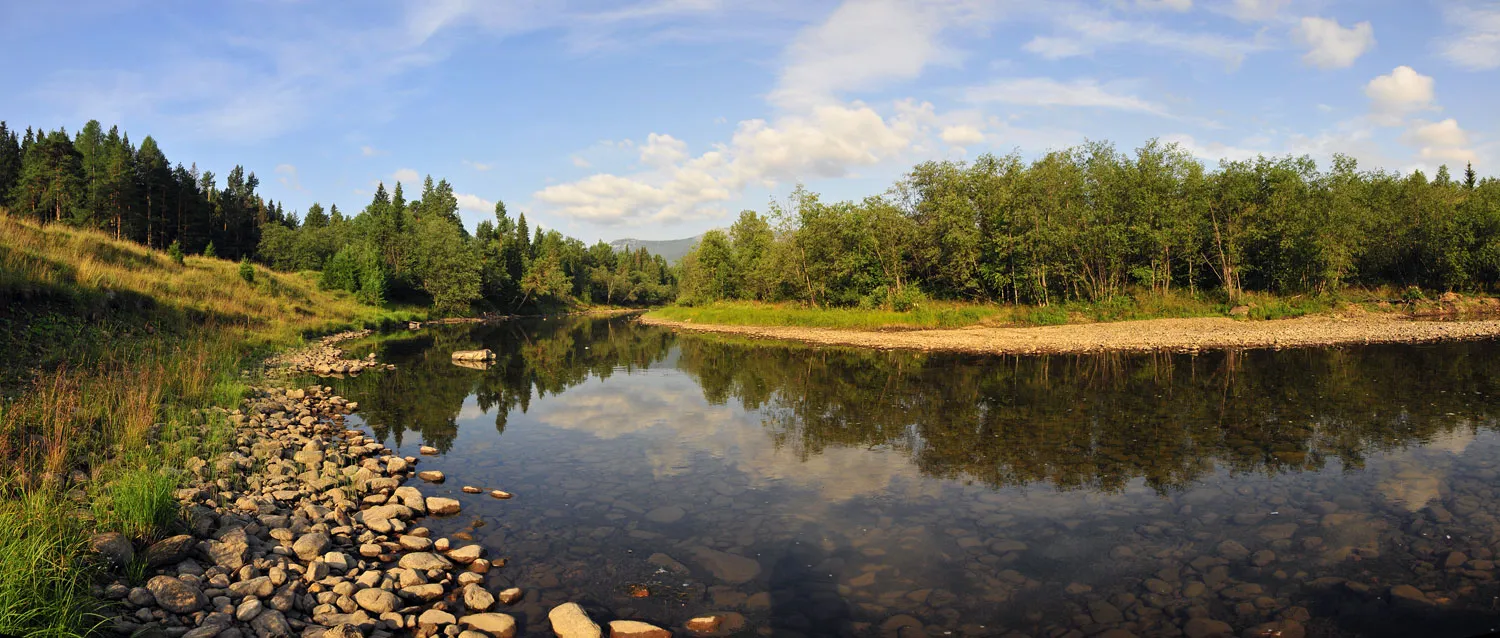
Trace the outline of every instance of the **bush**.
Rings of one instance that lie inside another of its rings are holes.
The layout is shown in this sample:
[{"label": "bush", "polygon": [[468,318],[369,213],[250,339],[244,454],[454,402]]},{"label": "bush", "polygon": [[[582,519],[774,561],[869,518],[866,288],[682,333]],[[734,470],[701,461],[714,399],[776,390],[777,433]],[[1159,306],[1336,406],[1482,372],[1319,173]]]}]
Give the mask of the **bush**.
[{"label": "bush", "polygon": [[203,256],[211,258],[216,258],[217,254],[215,246],[211,240],[205,248],[203,252]]},{"label": "bush", "polygon": [[168,248],[167,252],[170,257],[176,264],[180,266],[184,265],[184,261],[185,257],[179,241],[174,240]]},{"label": "bush", "polygon": [[241,260],[239,268],[239,273],[242,279],[248,283],[254,283],[255,277],[255,271],[253,266],[247,258]]},{"label": "bush", "polygon": [[1408,286],[1402,294],[1402,299],[1407,302],[1415,302],[1425,300],[1426,298],[1422,290],[1417,286]]},{"label": "bush", "polygon": [[352,292],[357,291],[359,286],[359,269],[358,264],[350,248],[346,247],[336,253],[325,266],[319,279],[319,287],[324,290],[342,290]]}]

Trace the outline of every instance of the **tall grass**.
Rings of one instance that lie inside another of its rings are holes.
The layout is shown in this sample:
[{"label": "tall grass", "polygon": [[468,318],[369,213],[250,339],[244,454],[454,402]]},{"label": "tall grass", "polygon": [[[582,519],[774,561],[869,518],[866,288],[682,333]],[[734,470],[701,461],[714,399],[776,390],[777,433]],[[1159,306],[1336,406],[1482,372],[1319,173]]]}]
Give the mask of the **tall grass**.
[{"label": "tall grass", "polygon": [[[360,303],[345,293],[319,291],[315,275],[258,272],[253,284],[240,278],[238,263],[192,255],[179,264],[166,255],[95,232],[27,222],[0,214],[0,460],[0,588],[0,634],[75,635],[90,632],[97,617],[89,615],[87,537],[75,509],[92,508],[98,531],[120,531],[141,544],[165,534],[180,516],[173,494],[183,474],[179,469],[188,457],[209,455],[233,437],[221,414],[202,409],[214,406],[232,409],[247,389],[240,371],[269,350],[295,344],[312,334],[412,318]],[[82,487],[89,497],[77,504],[62,495]]]},{"label": "tall grass", "polygon": [[80,519],[71,510],[71,504],[45,489],[13,492],[8,498],[0,499],[0,635],[69,637],[87,635],[105,620],[96,611],[100,608],[89,595],[89,582],[96,570],[87,553],[87,534]]},{"label": "tall grass", "polygon": [[180,477],[177,471],[146,466],[126,469],[103,484],[93,505],[93,511],[98,531],[117,531],[128,537],[149,542],[163,537],[180,518],[180,509],[174,495]]}]

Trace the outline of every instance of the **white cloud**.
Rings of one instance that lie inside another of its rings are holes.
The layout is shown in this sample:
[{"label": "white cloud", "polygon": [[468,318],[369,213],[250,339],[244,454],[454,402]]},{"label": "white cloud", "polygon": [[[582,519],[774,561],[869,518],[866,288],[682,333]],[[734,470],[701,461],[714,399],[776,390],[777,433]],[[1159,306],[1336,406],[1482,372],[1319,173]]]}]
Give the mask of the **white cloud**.
[{"label": "white cloud", "polygon": [[932,64],[957,64],[961,55],[944,44],[943,32],[958,27],[978,28],[994,17],[994,4],[953,0],[919,2],[912,0],[869,0],[844,2],[821,25],[803,30],[786,51],[786,64],[781,73],[778,86],[770,95],[770,102],[784,108],[799,108],[834,102],[840,92],[878,88],[891,80],[912,80]]},{"label": "white cloud", "polygon": [[1475,161],[1477,153],[1469,146],[1469,134],[1461,128],[1455,119],[1449,118],[1438,122],[1430,123],[1421,121],[1417,122],[1402,136],[1401,141],[1410,146],[1419,148],[1419,157],[1428,160],[1462,163]]},{"label": "white cloud", "polygon": [[585,158],[577,155],[570,156],[571,163],[576,167],[583,168],[588,168],[592,166],[591,162]]},{"label": "white cloud", "polygon": [[1229,13],[1238,19],[1246,21],[1266,21],[1276,18],[1282,8],[1289,4],[1291,0],[1234,0]]},{"label": "white cloud", "polygon": [[1136,5],[1142,8],[1153,10],[1169,10],[1183,12],[1190,10],[1193,4],[1193,0],[1136,0]]},{"label": "white cloud", "polygon": [[664,134],[650,133],[646,143],[641,146],[640,161],[647,166],[658,167],[670,166],[688,157],[686,143],[669,135]]},{"label": "white cloud", "polygon": [[1176,144],[1184,150],[1201,159],[1212,161],[1220,160],[1237,161],[1252,160],[1267,153],[1263,150],[1232,146],[1216,142],[1201,143],[1192,136],[1184,134],[1172,134],[1160,137],[1161,142],[1169,144]]},{"label": "white cloud", "polygon": [[[628,176],[598,173],[581,180],[550,186],[532,195],[553,214],[603,224],[663,222],[718,216],[724,212],[715,205],[754,185],[767,186],[798,180],[846,176],[853,167],[876,165],[899,156],[932,126],[934,119],[931,104],[898,103],[895,116],[884,117],[865,104],[819,105],[806,114],[788,115],[771,122],[759,118],[740,122],[730,141],[698,156],[669,164],[657,163],[650,172]],[[642,148],[657,145],[676,149],[667,136],[653,135]]]},{"label": "white cloud", "polygon": [[461,163],[477,171],[486,172],[492,169],[494,165],[484,163],[476,162],[465,159]]},{"label": "white cloud", "polygon": [[1407,65],[1396,68],[1389,74],[1376,77],[1365,86],[1365,93],[1372,101],[1372,108],[1381,122],[1388,125],[1399,124],[1402,116],[1432,107],[1435,97],[1434,87],[1435,83],[1432,77],[1422,75]]},{"label": "white cloud", "polygon": [[1258,37],[1254,40],[1246,40],[1205,32],[1181,32],[1152,23],[1117,20],[1101,14],[1090,14],[1080,10],[1070,11],[1058,19],[1057,26],[1070,33],[1064,35],[1036,36],[1023,46],[1024,50],[1048,59],[1058,59],[1088,55],[1106,48],[1146,46],[1197,57],[1220,59],[1232,65],[1239,65],[1247,55],[1266,49],[1267,45]]},{"label": "white cloud", "polygon": [[955,125],[946,127],[941,131],[940,138],[946,143],[959,147],[965,147],[983,142],[985,138],[984,133],[976,127],[968,125]]},{"label": "white cloud", "polygon": [[1362,55],[1374,47],[1375,41],[1372,25],[1368,22],[1361,22],[1349,28],[1342,28],[1336,20],[1317,17],[1303,17],[1296,31],[1297,38],[1310,49],[1303,59],[1306,64],[1325,69],[1348,68]]},{"label": "white cloud", "polygon": [[274,172],[278,177],[278,182],[287,187],[300,192],[306,192],[306,190],[300,182],[298,170],[294,165],[284,163],[278,165],[274,168]]},{"label": "white cloud", "polygon": [[365,145],[360,147],[361,152],[363,156],[368,157],[389,155],[388,151],[377,149],[369,145]]},{"label": "white cloud", "polygon": [[983,86],[970,88],[965,93],[965,99],[970,102],[982,103],[993,102],[1024,106],[1093,107],[1165,115],[1164,108],[1135,96],[1111,92],[1092,80],[1082,79],[1064,83],[1047,78],[1020,78],[997,81]]},{"label": "white cloud", "polygon": [[484,199],[472,194],[462,193],[458,193],[454,195],[460,209],[461,210],[488,214],[494,211],[494,202]]},{"label": "white cloud", "polygon": [[1439,46],[1445,57],[1455,64],[1471,70],[1486,70],[1500,68],[1500,4],[1473,2],[1466,3],[1454,1],[1445,3],[1444,15],[1447,22],[1458,27],[1458,33],[1444,37]]},{"label": "white cloud", "polygon": [[413,169],[407,168],[400,168],[393,173],[392,177],[395,181],[413,184],[417,182],[421,179],[421,175]]}]

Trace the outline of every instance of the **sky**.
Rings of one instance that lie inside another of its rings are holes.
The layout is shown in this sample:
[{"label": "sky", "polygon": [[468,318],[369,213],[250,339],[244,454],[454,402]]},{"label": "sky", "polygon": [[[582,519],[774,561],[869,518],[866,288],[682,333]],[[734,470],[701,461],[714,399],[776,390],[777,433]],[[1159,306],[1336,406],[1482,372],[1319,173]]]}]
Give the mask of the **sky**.
[{"label": "sky", "polygon": [[1177,144],[1209,163],[1288,154],[1311,156],[1325,166],[1335,152],[1353,156],[1363,168],[1403,171],[1472,164],[1483,175],[1500,174],[1500,0],[764,0],[504,1],[456,0],[325,2],[288,0],[0,2],[0,118],[14,126],[76,130],[90,118],[157,141],[171,160],[224,174],[236,164],[258,174],[262,194],[300,212],[316,201],[353,213],[368,203],[377,183],[402,182],[414,198],[425,174],[450,180],[469,227],[492,217],[496,200],[533,222],[584,239],[672,239],[728,225],[742,208],[764,211],[800,183],[832,200],[882,194],[918,162],[1017,152],[1028,159],[1090,140],[1108,140],[1127,152],[1154,138]]}]

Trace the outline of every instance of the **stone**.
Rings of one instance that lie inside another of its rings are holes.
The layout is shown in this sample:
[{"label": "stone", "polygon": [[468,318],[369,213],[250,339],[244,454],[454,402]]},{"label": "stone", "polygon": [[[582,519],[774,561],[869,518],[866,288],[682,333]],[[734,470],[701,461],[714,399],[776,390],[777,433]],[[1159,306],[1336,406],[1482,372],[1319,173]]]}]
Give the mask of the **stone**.
[{"label": "stone", "polygon": [[403,606],[395,593],[382,589],[370,588],[355,592],[353,598],[360,607],[372,613],[381,614],[393,611]]},{"label": "stone", "polygon": [[457,619],[450,613],[442,610],[434,609],[429,609],[418,615],[418,625],[443,625],[456,623]]},{"label": "stone", "polygon": [[497,598],[502,604],[511,605],[522,599],[524,593],[522,589],[513,587],[503,590],[497,594]]},{"label": "stone", "polygon": [[208,601],[202,592],[195,586],[184,582],[174,577],[162,575],[154,577],[147,583],[146,587],[151,593],[158,606],[173,613],[184,614],[195,612],[204,607]]},{"label": "stone", "polygon": [[485,551],[482,546],[476,544],[472,544],[448,551],[446,556],[458,564],[469,564],[482,557]]},{"label": "stone", "polygon": [[463,597],[465,605],[468,609],[475,611],[485,611],[491,608],[495,603],[496,599],[491,593],[478,584],[470,584],[463,589]]},{"label": "stone", "polygon": [[653,522],[667,524],[676,522],[680,520],[686,515],[686,511],[682,508],[677,506],[664,506],[652,510],[646,513],[645,518]]},{"label": "stone", "polygon": [[1296,523],[1283,523],[1279,524],[1268,525],[1261,527],[1257,534],[1261,538],[1267,540],[1275,540],[1290,539],[1295,533],[1300,526]]},{"label": "stone", "polygon": [[1284,619],[1278,621],[1265,623],[1248,629],[1241,634],[1241,638],[1305,638],[1306,632],[1300,622],[1290,619]]},{"label": "stone", "polygon": [[705,616],[692,618],[685,624],[685,628],[690,632],[702,634],[717,632],[723,623],[723,617],[715,615]]},{"label": "stone", "polygon": [[429,552],[416,552],[403,555],[399,561],[398,565],[403,568],[421,571],[427,571],[435,569],[447,570],[452,568],[452,563],[447,559],[437,554]]},{"label": "stone", "polygon": [[1091,601],[1088,605],[1089,612],[1095,623],[1108,625],[1112,625],[1122,623],[1124,619],[1123,613],[1114,605],[1104,601]]},{"label": "stone", "polygon": [[250,622],[258,638],[290,638],[292,634],[292,629],[281,612],[268,609],[257,615],[255,619]]},{"label": "stone", "polygon": [[731,584],[742,584],[755,578],[761,572],[761,565],[756,561],[749,558],[712,549],[707,547],[700,546],[692,549],[692,554],[702,566],[713,574],[718,579]]},{"label": "stone", "polygon": [[443,585],[436,583],[428,583],[408,586],[401,589],[400,594],[405,597],[415,599],[426,602],[430,602],[443,597],[444,591]]},{"label": "stone", "polygon": [[1411,585],[1404,584],[1391,587],[1389,593],[1391,605],[1396,608],[1410,610],[1429,610],[1434,606],[1434,602],[1427,597],[1422,591]]},{"label": "stone", "polygon": [[1229,624],[1219,621],[1201,617],[1190,619],[1183,627],[1183,634],[1188,638],[1234,638],[1233,628]]},{"label": "stone", "polygon": [[671,632],[661,628],[644,622],[625,620],[618,620],[609,622],[609,638],[672,638]]},{"label": "stone", "polygon": [[1452,551],[1447,554],[1441,566],[1446,569],[1454,569],[1462,566],[1469,561],[1467,555],[1459,551]]},{"label": "stone", "polygon": [[323,632],[320,638],[364,638],[363,634],[357,627],[352,624],[345,622],[330,628]]},{"label": "stone", "polygon": [[505,500],[510,499],[514,496],[512,494],[503,490],[494,489],[490,491],[489,495],[496,499]]},{"label": "stone", "polygon": [[419,447],[419,453],[423,455],[434,455],[438,454],[438,450],[436,448],[429,446],[423,445]]},{"label": "stone", "polygon": [[138,607],[144,606],[154,603],[154,598],[150,591],[144,587],[137,587],[130,590],[125,599],[131,604]]},{"label": "stone", "polygon": [[258,598],[248,597],[235,609],[235,615],[236,619],[247,622],[254,619],[265,608]]},{"label": "stone", "polygon": [[199,546],[205,555],[217,565],[229,570],[238,570],[244,566],[249,551],[248,538],[243,528],[234,528],[220,534],[220,539],[202,542]]},{"label": "stone", "polygon": [[341,572],[347,572],[356,563],[346,554],[341,552],[334,551],[324,554],[321,561],[326,564],[329,569]]},{"label": "stone", "polygon": [[445,481],[445,475],[442,471],[436,470],[427,470],[418,472],[417,475],[422,480],[435,483],[440,483]]},{"label": "stone", "polygon": [[431,548],[433,544],[432,540],[428,538],[409,535],[403,535],[398,538],[398,543],[405,551],[425,551]]},{"label": "stone", "polygon": [[473,486],[466,485],[461,488],[464,493],[471,494],[478,494],[484,492],[481,488]]},{"label": "stone", "polygon": [[653,565],[660,567],[672,573],[679,574],[688,574],[690,570],[684,565],[664,553],[654,553],[648,558],[648,562]]},{"label": "stone", "polygon": [[500,613],[480,613],[466,615],[459,618],[457,623],[471,629],[485,632],[496,638],[512,638],[516,633],[516,621],[512,616]]},{"label": "stone", "polygon": [[991,542],[989,546],[990,551],[996,554],[1003,554],[1011,552],[1027,551],[1028,547],[1026,543],[1020,541],[1007,539],[999,539]]},{"label": "stone", "polygon": [[111,567],[118,568],[129,566],[134,561],[134,551],[130,542],[124,535],[117,532],[107,532],[94,535],[91,539],[91,546],[94,551],[106,560]]},{"label": "stone", "polygon": [[408,486],[397,487],[393,492],[392,496],[397,499],[406,507],[418,514],[426,514],[426,510],[425,499],[418,488]]},{"label": "stone", "polygon": [[575,603],[564,603],[553,608],[548,614],[548,618],[553,631],[559,638],[602,638],[602,631],[598,624],[591,620],[581,606]]},{"label": "stone", "polygon": [[440,497],[427,497],[425,503],[428,514],[440,516],[456,514],[460,511],[461,505],[459,501],[452,499]]},{"label": "stone", "polygon": [[879,625],[879,635],[883,638],[907,638],[927,635],[922,622],[913,616],[903,614],[889,617]]},{"label": "stone", "polygon": [[192,535],[178,535],[161,540],[147,548],[141,556],[147,567],[152,568],[179,563],[186,559],[191,550],[198,543]]},{"label": "stone", "polygon": [[1242,560],[1248,557],[1250,553],[1248,549],[1238,542],[1233,540],[1225,540],[1216,547],[1219,555],[1229,560],[1233,561]]},{"label": "stone", "polygon": [[324,554],[331,544],[331,540],[328,535],[320,532],[316,532],[302,535],[293,545],[292,549],[299,559],[306,561],[314,560]]}]

